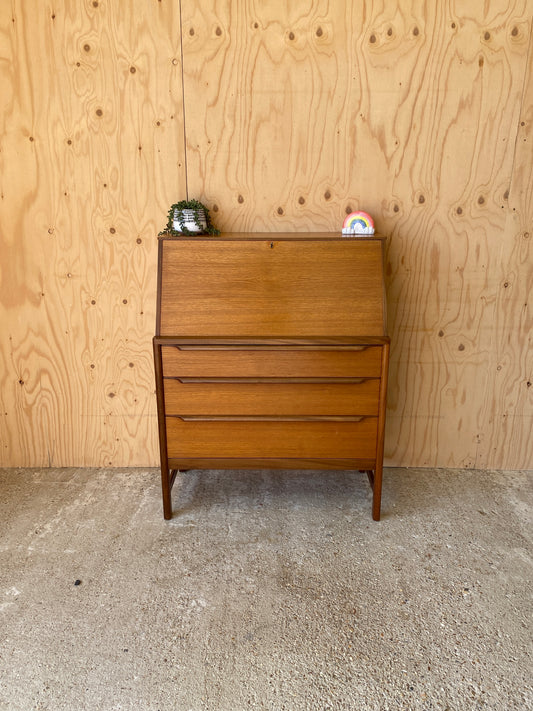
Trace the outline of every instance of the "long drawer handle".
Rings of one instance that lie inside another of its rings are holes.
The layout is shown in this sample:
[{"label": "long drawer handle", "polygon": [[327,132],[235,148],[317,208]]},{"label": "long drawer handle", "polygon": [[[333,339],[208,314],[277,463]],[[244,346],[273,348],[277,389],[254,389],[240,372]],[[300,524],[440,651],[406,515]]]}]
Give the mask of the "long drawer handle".
[{"label": "long drawer handle", "polygon": [[313,344],[304,345],[287,344],[273,345],[264,345],[260,344],[254,345],[219,345],[215,344],[209,345],[197,344],[191,345],[179,344],[168,344],[168,347],[173,347],[180,351],[269,351],[277,353],[284,351],[318,351],[341,352],[360,352],[375,346],[371,345],[352,345],[348,344],[344,345],[340,344],[335,345],[321,344],[311,345]]},{"label": "long drawer handle", "polygon": [[328,384],[332,383],[345,384],[361,384],[369,380],[379,380],[379,378],[357,377],[291,377],[282,378],[274,377],[244,377],[240,378],[232,377],[185,377],[165,376],[164,380],[176,380],[183,384],[194,383],[209,383],[218,384],[223,383],[234,384],[258,384],[262,383],[271,384]]},{"label": "long drawer handle", "polygon": [[179,419],[185,422],[248,422],[312,422],[360,422],[368,418],[364,416],[225,416],[195,416],[184,415],[180,416],[171,416],[168,418],[174,418]]}]

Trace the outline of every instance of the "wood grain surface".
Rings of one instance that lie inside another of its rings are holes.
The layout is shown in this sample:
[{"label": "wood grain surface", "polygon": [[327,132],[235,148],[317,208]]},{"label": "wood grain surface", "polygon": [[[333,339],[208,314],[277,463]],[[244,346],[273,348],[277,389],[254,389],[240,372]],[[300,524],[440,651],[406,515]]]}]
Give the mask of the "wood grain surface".
[{"label": "wood grain surface", "polygon": [[[190,190],[210,203],[219,226],[229,230],[338,229],[346,212],[363,208],[374,216],[379,230],[389,235],[387,269],[390,335],[392,339],[385,462],[397,465],[518,468],[531,466],[531,388],[531,359],[527,299],[532,267],[524,232],[531,233],[531,89],[531,35],[533,4],[528,0],[464,3],[383,2],[353,3],[341,2],[270,3],[204,2],[200,11],[192,0],[183,0],[184,81]],[[513,290],[505,287],[504,269],[517,275]],[[505,353],[506,366],[497,363]]]},{"label": "wood grain surface", "polygon": [[210,420],[186,420],[169,416],[166,421],[169,458],[181,459],[198,458],[254,458],[259,451],[262,458],[294,458],[316,459],[357,458],[365,459],[376,458],[377,417],[366,417],[351,421],[287,421],[271,420],[247,421],[216,419]]},{"label": "wood grain surface", "polygon": [[334,337],[340,335],[383,338],[385,328],[383,286],[383,241],[347,239],[336,237],[332,240],[318,240],[310,245],[302,240],[243,240],[184,239],[162,241],[164,265],[161,271],[161,294],[162,312],[159,336],[238,337]]},{"label": "wood grain surface", "polygon": [[0,466],[92,465],[144,466],[158,463],[156,414],[151,343],[155,322],[156,238],[171,203],[188,195],[207,202],[216,225],[226,230],[338,230],[346,213],[361,208],[373,214],[379,231],[388,235],[386,269],[391,355],[385,452],[388,465],[531,468],[533,395],[531,316],[533,213],[533,0],[456,1],[370,0],[364,3],[306,0],[297,3],[226,0],[126,0],[120,3],[62,0],[52,4],[1,2],[0,6]]},{"label": "wood grain surface", "polygon": [[24,466],[147,465],[157,459],[157,432],[151,340],[154,329],[157,250],[155,236],[164,223],[168,206],[185,190],[179,9],[175,4],[132,0],[120,3],[88,2],[27,3],[15,0],[0,4],[1,54],[0,201],[0,416],[1,465]]},{"label": "wood grain surface", "polygon": [[310,416],[357,416],[361,415],[378,416],[380,379],[362,379],[358,382],[265,382],[226,382],[222,381],[198,382],[183,382],[178,379],[166,379],[164,384],[166,413],[170,415],[184,416],[189,415],[277,416],[288,415],[305,417]]}]

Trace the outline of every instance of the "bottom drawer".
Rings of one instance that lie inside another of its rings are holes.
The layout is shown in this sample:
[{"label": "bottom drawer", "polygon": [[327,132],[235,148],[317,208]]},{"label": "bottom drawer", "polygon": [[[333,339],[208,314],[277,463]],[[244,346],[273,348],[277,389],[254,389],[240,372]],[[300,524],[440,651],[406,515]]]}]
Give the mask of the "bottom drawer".
[{"label": "bottom drawer", "polygon": [[266,421],[186,420],[176,417],[168,417],[166,423],[168,457],[177,459],[194,458],[308,458],[318,459],[339,458],[375,459],[377,443],[377,417],[367,417],[354,421],[288,421],[270,420]]}]

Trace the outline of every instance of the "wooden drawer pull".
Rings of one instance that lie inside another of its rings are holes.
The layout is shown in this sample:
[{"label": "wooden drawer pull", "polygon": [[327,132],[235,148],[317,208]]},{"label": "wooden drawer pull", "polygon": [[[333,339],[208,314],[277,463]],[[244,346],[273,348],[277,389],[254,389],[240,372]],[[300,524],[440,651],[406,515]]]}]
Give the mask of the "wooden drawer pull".
[{"label": "wooden drawer pull", "polygon": [[366,419],[364,416],[268,416],[229,416],[225,415],[217,416],[197,415],[173,416],[169,415],[168,417],[178,419],[184,422],[360,422]]},{"label": "wooden drawer pull", "polygon": [[350,384],[361,384],[369,380],[376,380],[373,378],[363,378],[343,377],[321,378],[317,377],[313,378],[305,377],[300,378],[296,377],[285,378],[267,377],[262,378],[246,377],[239,378],[233,377],[177,377],[167,376],[163,380],[175,380],[181,383],[186,384],[201,383],[206,384],[210,383],[245,384],[263,383],[280,384],[323,384],[335,383]]},{"label": "wooden drawer pull", "polygon": [[187,345],[167,344],[167,347],[173,347],[180,351],[272,351],[276,352],[283,351],[331,351],[335,352],[340,351],[360,352],[374,346],[360,345],[329,345],[325,344],[321,345],[295,345],[282,343],[280,346],[257,344],[251,345],[243,344],[245,345],[201,344]]}]

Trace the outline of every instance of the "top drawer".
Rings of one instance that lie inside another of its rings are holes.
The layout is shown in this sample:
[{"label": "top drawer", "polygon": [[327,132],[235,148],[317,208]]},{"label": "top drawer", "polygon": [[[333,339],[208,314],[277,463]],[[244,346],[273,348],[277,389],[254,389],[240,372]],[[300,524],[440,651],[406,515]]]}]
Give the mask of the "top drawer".
[{"label": "top drawer", "polygon": [[381,377],[382,346],[355,347],[341,350],[275,347],[259,349],[250,348],[195,346],[162,346],[163,377],[184,378],[308,378]]}]

